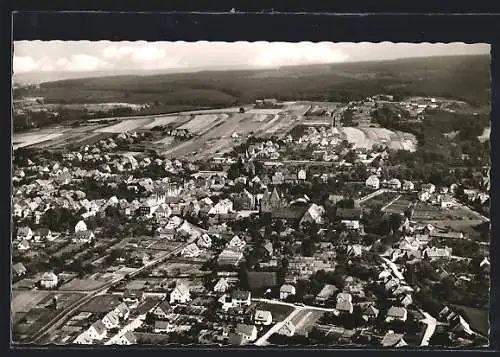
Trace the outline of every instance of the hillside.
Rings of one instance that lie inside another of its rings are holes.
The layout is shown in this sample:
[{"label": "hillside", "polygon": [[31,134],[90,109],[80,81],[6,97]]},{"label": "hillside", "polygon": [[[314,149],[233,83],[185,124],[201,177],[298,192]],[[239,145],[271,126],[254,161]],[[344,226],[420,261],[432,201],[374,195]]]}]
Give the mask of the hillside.
[{"label": "hillside", "polygon": [[371,95],[383,92],[404,96],[409,95],[441,96],[465,100],[474,104],[488,104],[490,100],[490,57],[485,56],[455,56],[403,59],[390,61],[348,63],[325,65],[301,66],[261,70],[204,71],[193,73],[182,73],[136,76],[132,75],[94,78],[82,78],[43,83],[38,90],[34,90],[26,94],[45,96],[47,101],[52,103],[122,101],[141,103],[151,101],[157,101],[163,104],[186,104],[204,106],[214,106],[248,102],[260,97],[273,97],[283,100],[356,100]]}]

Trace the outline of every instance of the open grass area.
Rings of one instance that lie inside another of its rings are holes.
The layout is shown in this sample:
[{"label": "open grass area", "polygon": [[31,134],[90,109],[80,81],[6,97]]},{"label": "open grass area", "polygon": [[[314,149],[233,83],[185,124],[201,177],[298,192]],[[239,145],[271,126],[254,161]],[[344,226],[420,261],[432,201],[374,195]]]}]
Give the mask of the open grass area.
[{"label": "open grass area", "polygon": [[315,324],[321,317],[325,313],[322,311],[309,309],[305,309],[300,312],[292,318],[291,322],[293,323],[296,329],[296,334],[305,334],[311,331]]},{"label": "open grass area", "polygon": [[487,308],[479,308],[471,307],[460,305],[452,305],[455,307],[464,310],[467,316],[465,317],[468,321],[472,329],[477,331],[485,336],[488,336],[489,326],[489,312]]},{"label": "open grass area", "polygon": [[272,304],[264,302],[257,302],[256,307],[256,309],[265,310],[270,311],[272,315],[273,321],[274,322],[280,322],[284,320],[290,313],[294,311],[294,307],[286,305]]},{"label": "open grass area", "polygon": [[120,304],[120,296],[118,295],[106,294],[108,295],[102,295],[94,297],[94,298],[78,310],[81,312],[102,313],[107,313],[115,307]]}]

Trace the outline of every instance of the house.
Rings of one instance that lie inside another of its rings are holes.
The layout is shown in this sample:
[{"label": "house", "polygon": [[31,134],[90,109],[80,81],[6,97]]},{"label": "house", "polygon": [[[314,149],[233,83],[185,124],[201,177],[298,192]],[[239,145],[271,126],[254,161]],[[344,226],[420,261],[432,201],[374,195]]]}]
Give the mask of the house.
[{"label": "house", "polygon": [[427,193],[432,194],[434,193],[436,189],[435,185],[431,183],[426,183],[428,184],[424,184],[421,186],[421,190],[425,192],[429,192]]},{"label": "house", "polygon": [[280,299],[283,300],[287,299],[290,296],[294,296],[296,293],[296,287],[290,284],[283,284],[280,289]]},{"label": "house", "polygon": [[215,291],[213,292],[224,293],[229,289],[229,284],[227,279],[223,277],[221,277],[217,283],[215,285],[213,290]]},{"label": "house", "polygon": [[235,307],[250,306],[251,302],[251,295],[250,291],[246,291],[236,290],[231,295],[231,303],[233,307]]},{"label": "house", "polygon": [[256,340],[257,338],[257,329],[254,325],[250,325],[239,323],[238,323],[236,327],[236,334],[242,337],[243,341],[248,342],[252,342]]},{"label": "house", "polygon": [[30,227],[26,226],[22,227],[20,227],[17,232],[17,239],[20,240],[25,240],[29,241],[33,236],[33,232]]},{"label": "house", "polygon": [[231,200],[227,199],[222,199],[224,200],[221,200],[209,210],[208,214],[210,215],[227,214],[233,211],[233,203]]},{"label": "house", "polygon": [[25,239],[22,240],[22,241],[18,243],[17,248],[20,251],[26,251],[30,249],[30,245],[28,241]]},{"label": "house", "polygon": [[90,339],[95,340],[99,340],[99,341],[106,337],[106,335],[107,331],[105,326],[101,320],[98,320],[90,326],[90,327],[87,331],[87,333]]},{"label": "house", "polygon": [[382,347],[402,347],[407,346],[407,343],[403,340],[404,335],[395,333],[393,331],[389,331],[383,338],[381,342]]},{"label": "house", "polygon": [[14,264],[12,267],[13,275],[16,277],[20,277],[25,275],[27,271],[27,270],[23,264],[19,262],[19,263]]},{"label": "house", "polygon": [[176,303],[185,304],[191,300],[190,292],[188,287],[183,283],[181,282],[177,282],[176,286],[170,295],[170,304]]},{"label": "house", "polygon": [[388,188],[393,190],[397,190],[401,189],[401,181],[395,178],[393,179],[392,179],[387,182],[387,186]]},{"label": "house", "polygon": [[302,181],[306,180],[307,173],[306,172],[304,169],[300,169],[297,174],[297,176],[298,180]]},{"label": "house", "polygon": [[284,183],[284,174],[282,172],[278,171],[272,176],[272,184],[275,185],[280,185]]},{"label": "house", "polygon": [[87,226],[83,220],[81,220],[75,225],[74,229],[75,233],[76,233],[80,231],[85,231],[87,230]]},{"label": "house", "polygon": [[424,257],[429,259],[444,258],[450,257],[452,253],[452,248],[447,248],[449,247],[443,248],[439,248],[433,247],[431,248],[427,247],[423,252],[422,254]]},{"label": "house", "polygon": [[292,320],[286,320],[286,321],[281,327],[278,332],[278,334],[290,337],[294,336],[295,332],[295,325],[290,321]]},{"label": "house", "polygon": [[269,257],[270,255],[270,258],[273,254],[273,244],[270,242],[268,242],[264,244],[263,247],[266,251]]},{"label": "house", "polygon": [[130,312],[130,310],[127,305],[123,302],[122,302],[113,310],[118,317],[123,320],[127,320]]},{"label": "house", "polygon": [[264,310],[256,310],[254,316],[254,320],[255,324],[260,325],[269,326],[272,322],[272,315],[270,311]]},{"label": "house", "polygon": [[95,237],[94,233],[92,231],[88,230],[80,230],[76,232],[73,239],[74,242],[83,243],[90,243]]},{"label": "house", "polygon": [[347,249],[347,255],[351,257],[357,257],[361,256],[363,251],[363,247],[362,246],[358,244],[353,244],[355,245],[349,245]]},{"label": "house", "polygon": [[228,245],[228,248],[236,250],[241,250],[246,246],[246,242],[240,238],[238,237],[240,236],[235,235],[230,241]]},{"label": "house", "polygon": [[339,290],[334,285],[326,284],[325,285],[315,298],[315,302],[319,304],[324,305],[328,300],[334,296],[334,294]]},{"label": "house", "polygon": [[365,182],[366,186],[366,187],[378,190],[380,186],[380,182],[379,178],[375,175],[372,175],[368,177]]},{"label": "house", "polygon": [[163,300],[153,309],[152,313],[156,318],[161,319],[166,319],[169,314],[171,313],[172,309],[172,308],[169,303],[165,300]]},{"label": "house", "polygon": [[128,345],[137,344],[137,338],[135,334],[131,331],[130,330],[126,332],[117,339],[116,340],[116,344],[121,345]]},{"label": "house", "polygon": [[182,248],[181,254],[183,257],[190,258],[194,258],[199,256],[201,251],[195,243],[192,243],[188,245],[183,249]]},{"label": "house", "polygon": [[391,322],[396,320],[404,322],[407,320],[407,312],[406,308],[402,307],[395,306],[391,306],[388,311],[386,317],[385,321],[387,322]]},{"label": "house", "polygon": [[413,182],[411,181],[405,180],[402,185],[402,189],[405,191],[413,191],[415,188],[415,186]]},{"label": "house", "polygon": [[338,311],[351,314],[353,311],[352,297],[351,294],[347,293],[339,293],[337,296],[336,300],[337,300],[336,308]]},{"label": "house", "polygon": [[412,304],[413,303],[412,296],[409,294],[404,294],[400,296],[398,300],[399,300],[400,304],[406,307]]},{"label": "house", "polygon": [[378,317],[379,311],[374,305],[370,304],[363,309],[362,314],[362,318],[366,321],[372,321]]},{"label": "house", "polygon": [[133,306],[144,300],[144,291],[128,290],[126,291],[125,291],[122,297],[123,301],[124,302]]},{"label": "house", "polygon": [[102,323],[105,325],[106,329],[112,329],[118,327],[120,323],[119,318],[119,316],[113,311],[109,311],[102,319]]},{"label": "house", "polygon": [[157,333],[169,332],[170,330],[170,325],[169,321],[165,321],[159,320],[161,321],[155,321],[154,324],[154,332]]},{"label": "house", "polygon": [[362,217],[362,208],[336,208],[336,218],[349,229],[359,229],[360,226],[359,223]]},{"label": "house", "polygon": [[482,261],[480,262],[479,267],[488,272],[489,272],[490,268],[490,262],[488,258],[489,257],[484,257]]},{"label": "house", "polygon": [[58,284],[58,279],[57,275],[52,272],[48,272],[44,273],[40,281],[40,285],[44,288],[46,289],[50,289],[55,288]]},{"label": "house", "polygon": [[196,243],[198,247],[206,248],[210,248],[212,244],[212,241],[209,235],[205,233],[201,235],[201,236],[197,241],[197,243]]},{"label": "house", "polygon": [[73,341],[74,344],[85,344],[89,345],[93,343],[93,341],[91,337],[89,336],[89,332],[87,329],[86,331],[77,336]]},{"label": "house", "polygon": [[308,209],[305,213],[300,222],[300,224],[309,223],[314,223],[321,224],[323,221],[323,215],[325,214],[325,210],[323,207],[313,203]]},{"label": "house", "polygon": [[428,191],[420,191],[417,196],[420,201],[424,202],[429,200],[431,195]]}]

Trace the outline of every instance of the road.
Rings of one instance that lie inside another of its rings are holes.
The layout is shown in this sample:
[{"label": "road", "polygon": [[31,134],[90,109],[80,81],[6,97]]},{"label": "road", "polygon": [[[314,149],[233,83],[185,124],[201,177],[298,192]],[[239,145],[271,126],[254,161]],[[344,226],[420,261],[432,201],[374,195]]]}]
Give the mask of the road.
[{"label": "road", "polygon": [[395,192],[397,191],[393,191],[386,189],[380,189],[378,190],[373,192],[361,198],[360,198],[358,202],[361,203],[386,192]]},{"label": "road", "polygon": [[424,333],[420,346],[428,346],[431,338],[435,331],[437,323],[437,320],[432,316],[428,313],[421,310],[420,312],[426,317],[420,321],[428,326],[427,327]]},{"label": "road", "polygon": [[263,335],[253,343],[257,346],[264,346],[268,345],[268,338],[272,335],[280,330],[282,326],[293,319],[296,315],[305,310],[315,310],[327,312],[332,312],[338,314],[338,310],[331,308],[326,308],[304,305],[298,305],[290,303],[280,301],[276,300],[264,299],[252,299],[252,301],[265,302],[271,304],[291,306],[295,308],[283,321],[279,322],[274,325]]},{"label": "road", "polygon": [[57,328],[63,323],[80,308],[90,301],[96,296],[105,292],[111,287],[124,279],[127,275],[132,278],[144,270],[150,268],[171,256],[179,252],[190,243],[186,242],[172,251],[168,252],[154,260],[150,261],[145,265],[126,275],[118,277],[99,288],[88,292],[88,294],[75,302],[61,311],[35,334],[31,337],[31,342],[36,343],[40,341],[45,336],[52,331]]},{"label": "road", "polygon": [[399,199],[402,195],[398,195],[397,197],[392,200],[384,206],[381,209],[382,213],[384,211],[391,205]]}]

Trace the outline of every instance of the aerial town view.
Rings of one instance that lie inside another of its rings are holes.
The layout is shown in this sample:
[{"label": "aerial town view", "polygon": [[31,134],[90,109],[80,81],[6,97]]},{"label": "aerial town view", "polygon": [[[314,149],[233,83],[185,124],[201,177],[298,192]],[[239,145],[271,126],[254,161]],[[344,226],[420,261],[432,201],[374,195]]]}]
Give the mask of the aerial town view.
[{"label": "aerial town view", "polygon": [[481,348],[489,345],[490,243],[490,49],[488,44],[397,44],[148,42],[64,42],[16,41],[13,62],[11,330],[12,345],[157,345],[254,346],[316,345],[385,348]]}]

